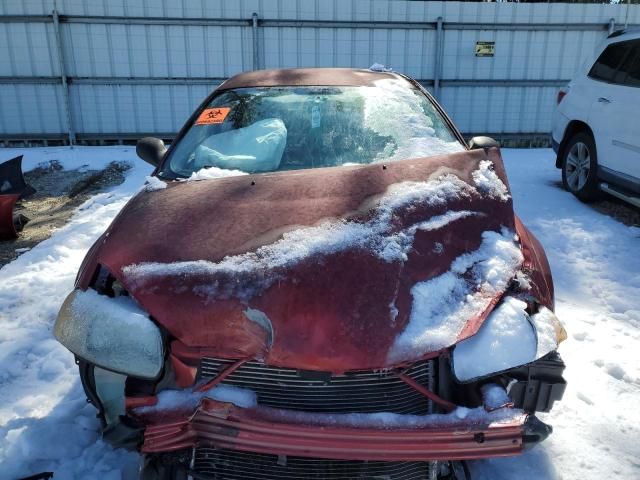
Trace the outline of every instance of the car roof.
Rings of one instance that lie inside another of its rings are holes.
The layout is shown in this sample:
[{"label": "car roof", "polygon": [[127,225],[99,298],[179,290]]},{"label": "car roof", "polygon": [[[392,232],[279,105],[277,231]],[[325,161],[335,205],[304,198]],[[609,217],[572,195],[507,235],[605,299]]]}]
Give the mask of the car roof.
[{"label": "car roof", "polygon": [[301,68],[297,69],[284,69],[260,70],[237,74],[223,83],[218,90],[252,87],[297,86],[368,86],[379,80],[386,79],[402,79],[406,81],[401,75],[391,72],[383,72],[364,69],[336,68]]}]

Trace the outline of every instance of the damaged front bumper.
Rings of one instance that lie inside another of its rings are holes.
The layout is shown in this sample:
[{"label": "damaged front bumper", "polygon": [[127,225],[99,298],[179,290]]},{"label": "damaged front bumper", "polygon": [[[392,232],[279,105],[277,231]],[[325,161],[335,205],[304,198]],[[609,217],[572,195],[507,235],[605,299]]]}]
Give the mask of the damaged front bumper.
[{"label": "damaged front bumper", "polygon": [[160,421],[153,422],[148,418],[142,448],[143,453],[171,452],[187,448],[211,447],[268,454],[343,460],[416,461],[464,460],[517,455],[529,446],[544,440],[551,432],[551,427],[517,409],[505,408],[475,416],[473,409],[469,419],[456,412],[447,415],[407,416],[406,422],[385,421],[383,417],[371,416],[376,422],[343,422],[340,415],[322,416],[306,421],[303,413],[262,407],[240,408],[232,404],[204,398],[192,415],[164,415]]}]

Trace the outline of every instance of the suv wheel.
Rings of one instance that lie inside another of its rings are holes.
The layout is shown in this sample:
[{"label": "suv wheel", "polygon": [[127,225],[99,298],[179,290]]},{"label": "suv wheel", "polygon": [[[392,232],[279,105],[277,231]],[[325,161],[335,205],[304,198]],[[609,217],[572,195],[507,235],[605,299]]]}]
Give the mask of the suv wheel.
[{"label": "suv wheel", "polygon": [[581,132],[572,136],[569,140],[563,152],[562,165],[562,179],[564,187],[582,201],[586,202],[595,200],[598,196],[597,173],[597,155],[594,139],[587,133]]}]

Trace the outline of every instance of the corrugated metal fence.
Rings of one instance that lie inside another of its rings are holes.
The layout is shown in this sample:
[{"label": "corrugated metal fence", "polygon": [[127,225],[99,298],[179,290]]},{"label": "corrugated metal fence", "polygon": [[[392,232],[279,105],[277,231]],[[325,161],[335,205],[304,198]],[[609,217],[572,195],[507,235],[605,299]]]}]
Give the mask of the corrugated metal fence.
[{"label": "corrugated metal fence", "polygon": [[[390,0],[122,0],[0,0],[0,142],[43,140],[51,142],[122,141],[150,134],[170,139],[208,92],[226,78],[238,72],[260,68],[327,66],[366,67],[377,61],[418,79],[435,94],[464,133],[489,133],[497,137],[533,138],[547,136],[556,93],[611,29],[620,27],[626,22],[640,25],[640,6],[615,5],[436,2]],[[475,57],[476,41],[495,42],[495,57]]]}]

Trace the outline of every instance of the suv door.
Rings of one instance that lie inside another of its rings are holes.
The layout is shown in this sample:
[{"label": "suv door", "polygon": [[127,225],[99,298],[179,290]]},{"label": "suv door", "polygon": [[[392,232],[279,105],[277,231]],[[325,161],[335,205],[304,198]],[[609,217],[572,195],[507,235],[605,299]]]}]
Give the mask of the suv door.
[{"label": "suv door", "polygon": [[600,84],[590,110],[588,122],[594,133],[599,166],[620,173],[640,178],[640,126],[636,121],[640,107],[640,85],[639,74],[640,39],[612,43],[605,49],[589,72],[589,77]]},{"label": "suv door", "polygon": [[613,132],[611,149],[617,164],[616,170],[626,175],[633,176],[640,184],[640,125],[638,121],[640,117],[640,39],[634,41],[632,50],[619,70],[625,73],[620,85],[615,85],[617,99],[619,99],[620,104],[615,111],[620,117],[620,121],[614,122],[621,127]]}]

